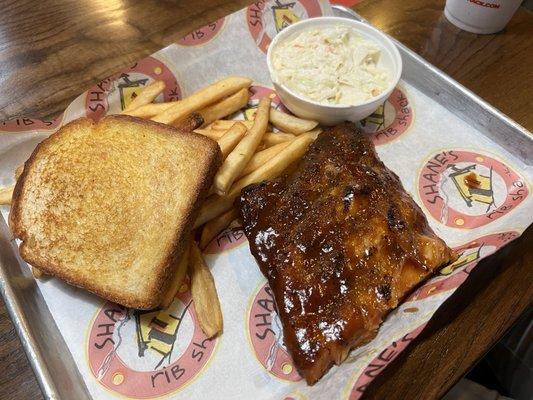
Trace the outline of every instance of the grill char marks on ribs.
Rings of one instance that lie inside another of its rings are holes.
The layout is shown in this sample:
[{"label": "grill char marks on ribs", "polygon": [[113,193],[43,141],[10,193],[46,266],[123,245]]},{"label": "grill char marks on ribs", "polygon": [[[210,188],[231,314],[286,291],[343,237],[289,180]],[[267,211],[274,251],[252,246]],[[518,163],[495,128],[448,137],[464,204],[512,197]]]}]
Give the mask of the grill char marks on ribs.
[{"label": "grill char marks on ribs", "polygon": [[300,374],[312,385],[333,365],[342,363],[352,348],[364,344],[374,337],[382,320],[412,289],[438,269],[457,258],[452,250],[434,234],[421,210],[404,190],[398,177],[379,160],[372,143],[359,132],[353,124],[345,123],[323,132],[312,145],[299,163],[278,179],[247,186],[238,200],[241,217],[251,250],[272,290],[282,324],[285,343]]}]

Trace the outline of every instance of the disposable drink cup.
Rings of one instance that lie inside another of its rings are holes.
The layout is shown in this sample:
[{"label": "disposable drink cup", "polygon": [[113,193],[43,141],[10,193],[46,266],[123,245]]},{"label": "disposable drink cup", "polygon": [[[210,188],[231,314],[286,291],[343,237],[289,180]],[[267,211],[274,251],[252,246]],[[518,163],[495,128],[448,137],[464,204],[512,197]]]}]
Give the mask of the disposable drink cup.
[{"label": "disposable drink cup", "polygon": [[447,0],[444,12],[447,19],[455,25],[466,31],[481,34],[491,34],[502,30],[507,24],[520,5],[523,0]]}]

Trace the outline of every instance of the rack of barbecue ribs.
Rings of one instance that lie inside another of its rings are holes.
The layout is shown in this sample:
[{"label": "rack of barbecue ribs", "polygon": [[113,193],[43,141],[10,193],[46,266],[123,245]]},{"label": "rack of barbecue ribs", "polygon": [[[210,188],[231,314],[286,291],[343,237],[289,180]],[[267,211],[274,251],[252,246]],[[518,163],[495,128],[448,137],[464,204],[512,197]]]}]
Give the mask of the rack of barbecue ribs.
[{"label": "rack of barbecue ribs", "polygon": [[416,286],[440,268],[455,260],[456,255],[430,228],[422,211],[405,191],[398,177],[380,161],[370,140],[360,133],[353,124],[345,123],[323,132],[312,145],[299,163],[279,178],[246,187],[238,200],[239,211],[251,250],[271,288],[282,324],[285,343],[300,374],[312,385],[319,380],[332,365],[342,363],[352,348],[360,346],[373,338],[385,316]]}]

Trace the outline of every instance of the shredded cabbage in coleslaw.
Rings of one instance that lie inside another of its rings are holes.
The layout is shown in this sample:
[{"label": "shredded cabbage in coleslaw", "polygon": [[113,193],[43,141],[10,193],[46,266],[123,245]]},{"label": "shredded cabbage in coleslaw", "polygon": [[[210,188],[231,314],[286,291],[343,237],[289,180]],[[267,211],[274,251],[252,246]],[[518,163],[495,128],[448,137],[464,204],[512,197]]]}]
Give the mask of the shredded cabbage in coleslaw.
[{"label": "shredded cabbage in coleslaw", "polygon": [[322,104],[358,105],[382,93],[388,86],[390,81],[388,73],[377,65],[381,54],[380,49],[376,43],[364,38],[351,28],[342,26],[319,29],[315,28],[305,30],[278,44],[272,53],[273,78],[276,83],[282,84],[297,93]]}]

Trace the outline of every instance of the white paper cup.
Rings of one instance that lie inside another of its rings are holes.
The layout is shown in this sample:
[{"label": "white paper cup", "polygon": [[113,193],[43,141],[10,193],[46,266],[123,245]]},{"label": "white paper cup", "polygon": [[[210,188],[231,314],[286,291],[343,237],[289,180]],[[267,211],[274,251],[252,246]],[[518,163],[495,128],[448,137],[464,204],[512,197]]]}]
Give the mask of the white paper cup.
[{"label": "white paper cup", "polygon": [[455,25],[464,30],[479,34],[489,34],[497,32],[503,29],[507,24],[520,5],[523,0],[447,0],[444,12],[447,19]]}]

